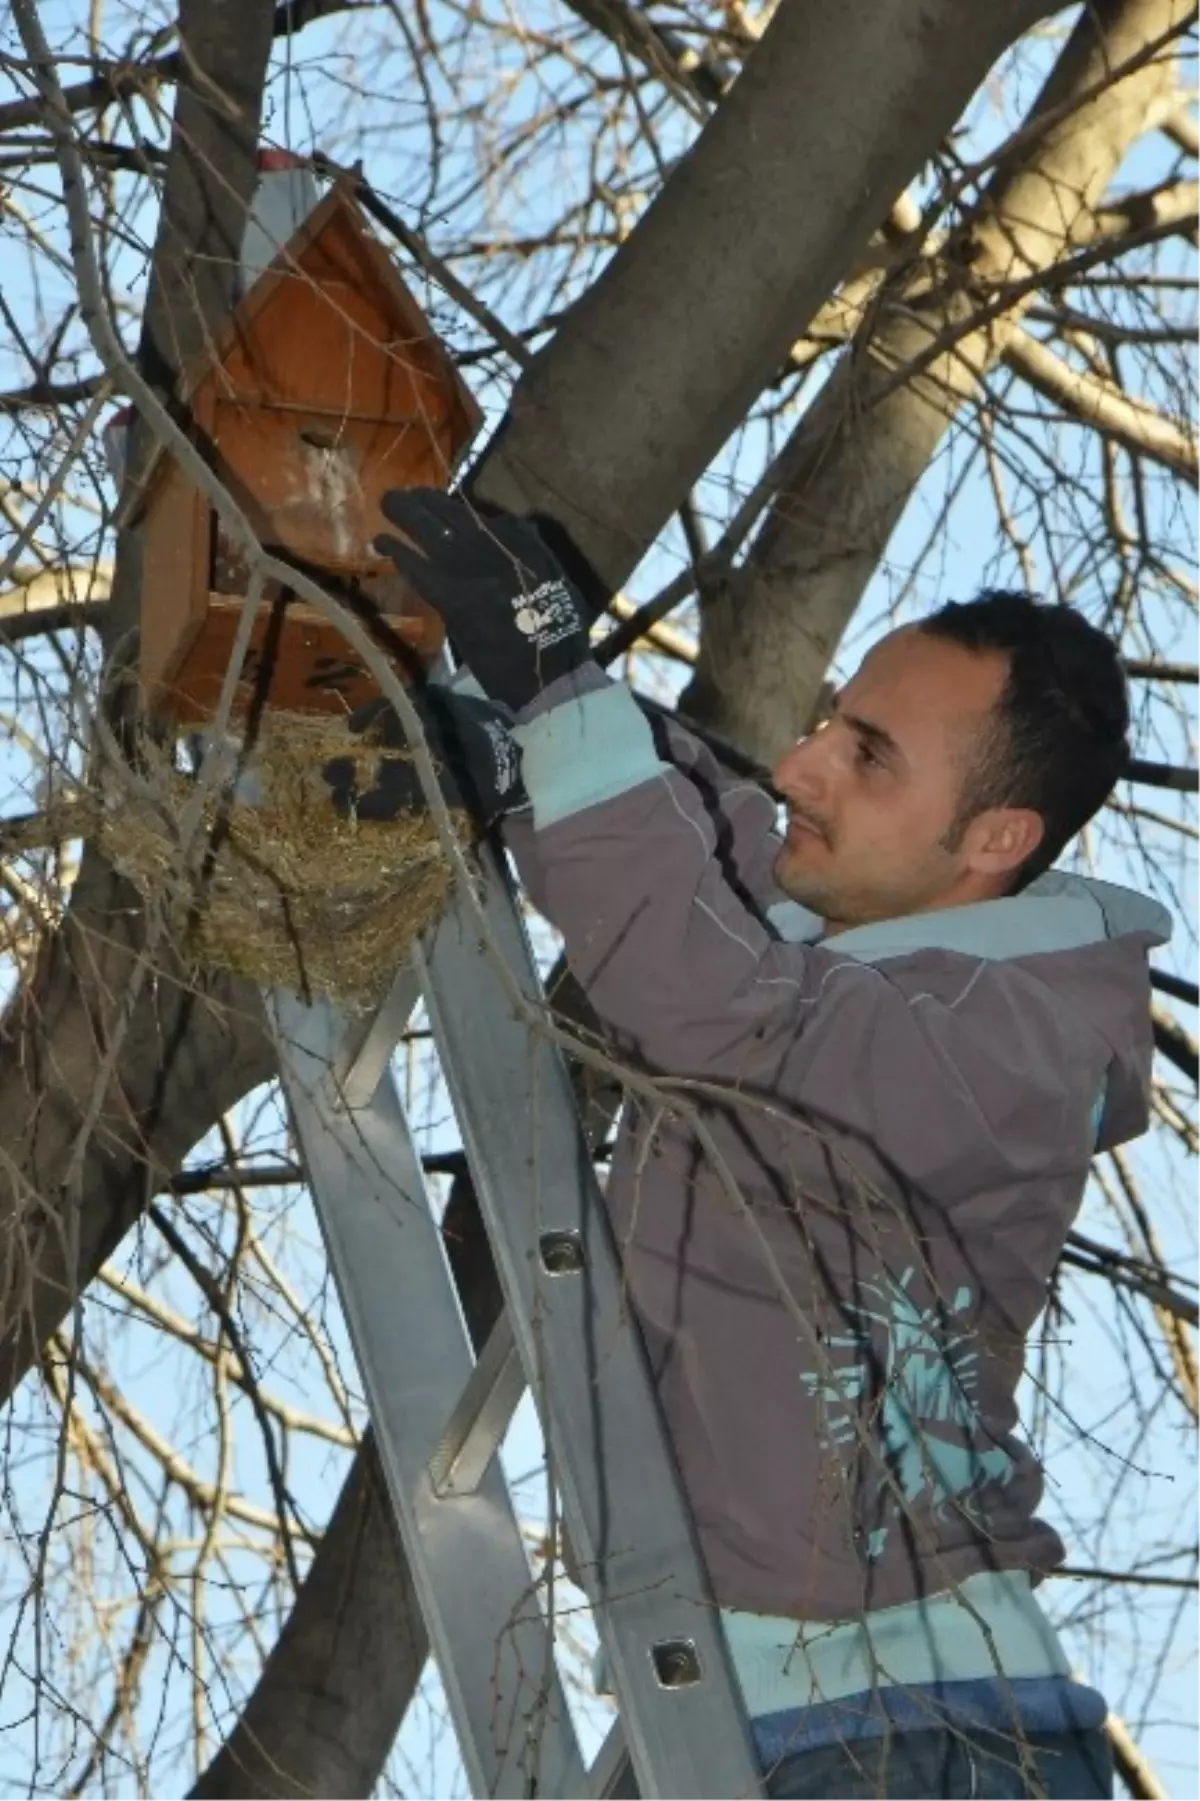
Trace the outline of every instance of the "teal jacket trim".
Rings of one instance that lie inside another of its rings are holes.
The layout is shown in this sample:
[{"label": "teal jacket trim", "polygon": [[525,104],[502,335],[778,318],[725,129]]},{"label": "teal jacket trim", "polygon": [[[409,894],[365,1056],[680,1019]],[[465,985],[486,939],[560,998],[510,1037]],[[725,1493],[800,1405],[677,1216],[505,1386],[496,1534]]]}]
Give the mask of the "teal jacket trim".
[{"label": "teal jacket trim", "polygon": [[[1163,943],[1172,935],[1171,915],[1157,901],[1110,883],[1051,869],[1017,895],[956,907],[939,909],[855,927],[837,935],[830,948],[870,965],[929,949],[940,949],[994,961],[1069,950],[1132,932],[1144,932]],[[820,918],[799,903],[788,899],[769,908],[767,918],[785,941],[803,943],[819,940],[824,926]]]},{"label": "teal jacket trim", "polygon": [[807,1622],[722,1610],[721,1622],[750,1719],[894,1686],[911,1687],[955,1680],[1068,1676],[1071,1669],[1054,1628],[1034,1596],[1027,1572],[983,1572],[962,1580],[956,1588],[887,1610],[869,1611],[849,1622]]},{"label": "teal jacket trim", "polygon": [[668,767],[657,754],[650,725],[628,689],[618,683],[590,691],[514,726],[514,735],[522,749],[522,773],[533,807],[535,827],[540,831],[571,815],[612,798],[664,773]]}]

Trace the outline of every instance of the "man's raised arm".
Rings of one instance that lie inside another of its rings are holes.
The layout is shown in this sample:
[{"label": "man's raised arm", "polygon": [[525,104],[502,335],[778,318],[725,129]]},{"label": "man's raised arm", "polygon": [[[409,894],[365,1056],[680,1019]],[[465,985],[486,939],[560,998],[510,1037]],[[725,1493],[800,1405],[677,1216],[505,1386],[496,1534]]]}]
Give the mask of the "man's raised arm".
[{"label": "man's raised arm", "polygon": [[[516,717],[524,783],[532,805],[539,905],[564,937],[569,962],[599,1016],[624,1048],[664,1075],[736,1083],[852,1131],[931,1194],[962,1195],[988,1170],[1049,1156],[1090,1154],[1090,1114],[1111,1054],[1101,1034],[1074,1026],[1050,987],[1021,958],[1000,961],[963,953],[892,957],[885,969],[841,945],[784,941],[772,930],[723,851],[724,815],[707,803],[702,784],[661,756],[649,723],[628,689],[607,677],[589,656],[587,609],[530,521],[477,512],[464,500],[435,491],[409,490],[386,495],[383,510],[404,535],[375,541],[443,617],[451,640],[488,696]],[[1007,1072],[1022,1071],[1018,1105]]]},{"label": "man's raised arm", "polygon": [[521,746],[524,783],[532,806],[532,849],[538,904],[564,937],[568,960],[601,1019],[650,1065],[674,1073],[761,1077],[767,1040],[795,1031],[805,950],[780,943],[763,918],[763,903],[778,895],[770,882],[768,859],[775,845],[773,804],[765,793],[738,786],[728,813],[709,784],[660,756],[653,729],[627,688],[591,663],[559,677],[519,714],[514,734]]}]

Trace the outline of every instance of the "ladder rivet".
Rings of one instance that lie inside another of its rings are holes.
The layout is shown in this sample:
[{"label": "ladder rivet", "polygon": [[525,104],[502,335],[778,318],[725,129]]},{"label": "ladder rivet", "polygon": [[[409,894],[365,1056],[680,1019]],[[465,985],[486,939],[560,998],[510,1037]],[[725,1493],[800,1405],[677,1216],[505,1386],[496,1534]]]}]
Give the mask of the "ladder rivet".
[{"label": "ladder rivet", "polygon": [[558,1230],[542,1234],[539,1239],[539,1250],[543,1267],[550,1276],[578,1273],[583,1269],[585,1261],[580,1233],[570,1230]]},{"label": "ladder rivet", "polygon": [[670,1691],[698,1684],[702,1678],[702,1669],[694,1641],[684,1639],[673,1639],[659,1642],[651,1647],[651,1657],[660,1686]]}]

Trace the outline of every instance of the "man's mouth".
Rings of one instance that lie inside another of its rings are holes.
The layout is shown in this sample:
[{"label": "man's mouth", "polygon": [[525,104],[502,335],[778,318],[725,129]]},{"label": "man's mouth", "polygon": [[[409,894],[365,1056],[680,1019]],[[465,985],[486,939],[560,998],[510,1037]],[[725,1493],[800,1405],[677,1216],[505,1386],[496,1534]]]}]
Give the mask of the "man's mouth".
[{"label": "man's mouth", "polygon": [[822,827],[812,819],[805,819],[803,812],[788,812],[787,817],[787,836],[794,840],[800,837],[816,837],[824,846],[829,842]]},{"label": "man's mouth", "polygon": [[815,837],[825,842],[825,831],[814,822],[793,811],[789,813],[789,828],[788,835],[799,835]]}]

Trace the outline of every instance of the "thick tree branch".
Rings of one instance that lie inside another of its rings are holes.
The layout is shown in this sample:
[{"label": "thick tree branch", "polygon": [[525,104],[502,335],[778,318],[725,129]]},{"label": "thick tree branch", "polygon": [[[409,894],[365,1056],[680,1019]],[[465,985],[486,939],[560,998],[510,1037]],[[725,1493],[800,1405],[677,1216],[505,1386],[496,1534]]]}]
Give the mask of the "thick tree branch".
[{"label": "thick tree branch", "polygon": [[1173,974],[1151,968],[1150,979],[1152,988],[1195,1008],[1200,1000],[1196,983],[1187,981]]},{"label": "thick tree branch", "polygon": [[0,415],[37,410],[55,412],[91,399],[107,382],[107,376],[100,374],[70,382],[56,383],[47,379],[29,384],[24,387],[0,393]]},{"label": "thick tree branch", "polygon": [[1195,483],[1198,473],[1196,438],[1181,424],[1128,397],[1114,384],[1091,372],[1073,367],[1041,340],[1016,325],[1006,331],[1004,361],[1034,389],[1072,419],[1088,425],[1130,450]]},{"label": "thick tree branch", "polygon": [[[781,5],[730,91],[636,227],[517,384],[509,414],[473,478],[481,498],[547,517],[571,540],[597,611],[621,584],[784,359],[792,342],[849,271],[921,162],[935,150],[999,52],[1045,7],[1006,0],[972,13],[950,0],[851,0],[831,11]],[[741,171],[754,170],[750,201]],[[927,54],[935,36],[940,56]]]},{"label": "thick tree branch", "polygon": [[1094,210],[1092,237],[1097,241],[1110,240],[1116,241],[1151,228],[1174,230],[1194,242],[1197,234],[1197,210],[1200,205],[1200,184],[1193,180],[1170,180],[1150,189],[1104,202]]},{"label": "thick tree branch", "polygon": [[[35,610],[23,611],[6,616],[0,610],[0,645],[12,646],[33,637],[45,635],[63,630],[80,629],[86,626],[99,628],[105,616],[106,600],[88,599],[74,602],[68,601],[45,605]],[[8,597],[0,595],[0,608]]]},{"label": "thick tree branch", "polygon": [[1195,793],[1200,787],[1200,770],[1144,759],[1132,759],[1126,767],[1126,779],[1136,784],[1180,792]]},{"label": "thick tree branch", "polygon": [[[1174,69],[1163,51],[1148,57],[1147,45],[1166,43],[1190,15],[1189,0],[1100,0],[1080,17],[1026,124],[1000,162],[975,214],[929,264],[922,260],[903,289],[893,282],[867,316],[855,345],[817,396],[792,437],[789,477],[736,578],[702,596],[703,629],[697,671],[683,705],[763,757],[804,729],[830,658],[900,515],[959,409],[1004,351],[1008,331],[1032,300],[1043,272],[1061,262],[1065,249],[1094,239],[1096,211],[1115,172],[1174,84]],[[982,296],[997,295],[988,324]]]},{"label": "thick tree branch", "polygon": [[1171,110],[1159,124],[1159,128],[1185,154],[1196,158],[1200,153],[1200,129],[1195,114],[1190,107],[1180,104]]},{"label": "thick tree branch", "polygon": [[1200,671],[1195,664],[1185,664],[1156,660],[1126,659],[1124,667],[1127,676],[1134,679],[1157,680],[1169,683],[1196,684],[1200,676]]},{"label": "thick tree branch", "polygon": [[371,1795],[425,1661],[428,1642],[408,1567],[400,1549],[384,1478],[370,1433],[363,1440],[293,1608],[270,1652],[233,1732],[192,1788],[192,1797],[272,1801],[284,1797]]},{"label": "thick tree branch", "polygon": [[1118,1715],[1110,1714],[1106,1722],[1106,1729],[1112,1747],[1117,1775],[1134,1801],[1166,1801],[1167,1793],[1152,1766],[1141,1751],[1124,1721]]},{"label": "thick tree branch", "polygon": [[[922,257],[930,263],[946,250],[946,234],[934,233],[919,243],[920,213],[911,202],[907,222],[875,242],[842,288],[822,308],[810,326],[808,334],[792,347],[788,369],[801,370],[833,345],[849,341],[861,327],[869,306],[889,272],[911,261],[919,244]],[[1096,244],[1098,254],[1115,255],[1128,243],[1130,247],[1145,243],[1149,232],[1157,239],[1174,234],[1195,241],[1200,188],[1195,181],[1170,181],[1101,206],[1079,223],[1074,241]],[[1195,334],[1179,334],[1178,342],[1191,341]],[[1105,325],[1101,320],[1096,327],[1103,332]]]},{"label": "thick tree branch", "polygon": [[58,629],[73,623],[98,622],[102,615],[100,610],[111,592],[111,567],[102,563],[97,565],[57,567],[24,572],[15,570],[15,584],[0,593],[0,644],[18,642],[27,636]]},{"label": "thick tree branch", "polygon": [[1196,1086],[1198,1080],[1198,1043],[1166,1010],[1156,1007],[1151,1010],[1155,1048]]}]

